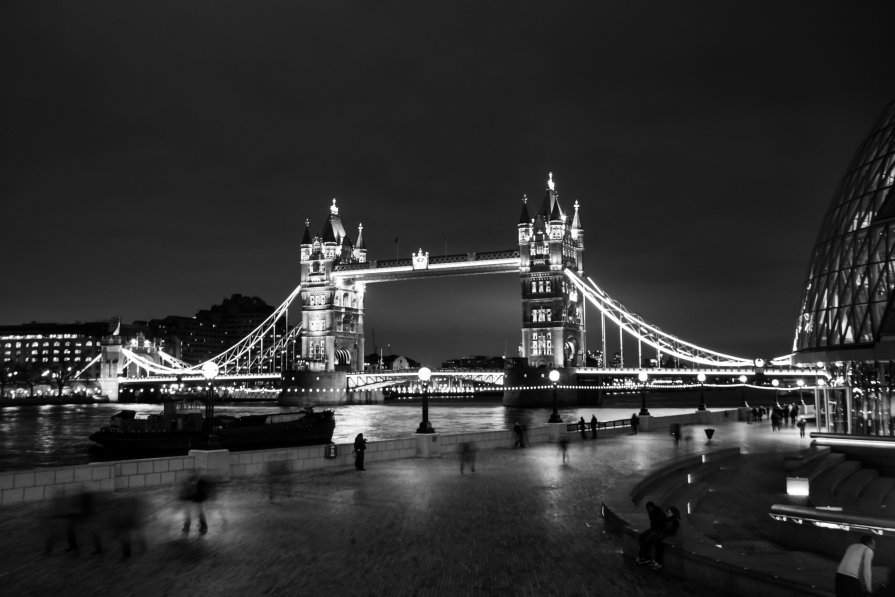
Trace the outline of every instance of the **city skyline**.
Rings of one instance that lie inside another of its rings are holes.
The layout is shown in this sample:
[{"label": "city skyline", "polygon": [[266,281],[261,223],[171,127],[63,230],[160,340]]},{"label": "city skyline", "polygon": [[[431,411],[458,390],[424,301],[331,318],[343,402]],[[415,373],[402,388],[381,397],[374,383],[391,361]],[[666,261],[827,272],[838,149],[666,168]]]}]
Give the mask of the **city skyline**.
[{"label": "city skyline", "polygon": [[[585,243],[585,273],[631,310],[680,338],[736,356],[777,356],[790,351],[807,264],[824,212],[858,145],[895,93],[888,66],[895,47],[887,28],[893,8],[882,2],[859,6],[810,3],[788,5],[767,18],[770,5],[717,8],[713,4],[561,8],[522,3],[507,11],[470,4],[372,7],[363,4],[257,7],[236,4],[62,5],[50,13],[23,2],[1,24],[8,50],[2,153],[5,289],[0,295],[0,324],[107,319],[118,315],[126,322],[194,313],[236,292],[278,305],[299,281],[299,245],[307,218],[314,233],[321,229],[334,196],[352,240],[361,222],[370,260],[406,257],[420,248],[434,255],[514,248],[522,194],[539,206],[551,171],[565,211],[579,200]],[[366,305],[367,346],[386,347],[430,364],[469,354],[515,354],[522,326],[518,276],[502,275],[370,285]],[[597,342],[599,315],[589,308],[589,348]]]}]

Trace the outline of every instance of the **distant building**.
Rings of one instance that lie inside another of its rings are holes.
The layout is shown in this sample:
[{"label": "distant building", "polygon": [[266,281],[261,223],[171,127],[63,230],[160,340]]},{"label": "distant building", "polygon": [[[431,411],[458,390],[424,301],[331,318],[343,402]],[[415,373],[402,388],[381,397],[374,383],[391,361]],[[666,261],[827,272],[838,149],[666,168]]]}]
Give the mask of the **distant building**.
[{"label": "distant building", "polygon": [[[109,321],[64,323],[47,323],[33,322],[24,324],[0,326],[0,349],[2,349],[2,364],[5,370],[10,371],[17,367],[28,367],[70,370],[76,373],[82,370],[101,350],[101,340],[115,331],[117,320]],[[94,371],[88,371],[86,377],[96,377],[100,368],[97,363]]]},{"label": "distant building", "polygon": [[463,369],[486,370],[503,370],[504,366],[504,357],[500,356],[494,356],[490,357],[481,355],[465,356],[461,358],[448,360],[442,363],[441,368],[446,369]]},{"label": "distant building", "polygon": [[189,363],[196,364],[209,360],[232,346],[251,332],[274,312],[275,308],[267,304],[260,298],[234,294],[220,304],[198,311],[194,317],[178,316],[174,315],[149,321],[147,325],[149,335],[157,339],[163,339],[172,355]]}]

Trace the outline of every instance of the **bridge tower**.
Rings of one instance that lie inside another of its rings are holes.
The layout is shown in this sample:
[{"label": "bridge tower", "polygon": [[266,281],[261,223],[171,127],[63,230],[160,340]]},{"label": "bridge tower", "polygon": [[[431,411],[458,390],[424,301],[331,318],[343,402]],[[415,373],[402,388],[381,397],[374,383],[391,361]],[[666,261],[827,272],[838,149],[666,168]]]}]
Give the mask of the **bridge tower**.
[{"label": "bridge tower", "polygon": [[302,315],[301,354],[312,372],[363,371],[364,355],[364,330],[363,313],[364,283],[334,280],[332,275],[333,267],[338,264],[366,263],[366,250],[363,239],[363,225],[359,226],[356,242],[352,242],[344,228],[334,198],[320,236],[311,236],[310,222],[306,220],[306,228],[301,244],[300,264],[302,289],[301,294]]},{"label": "bridge tower", "polygon": [[525,196],[518,225],[522,306],[522,336],[521,355],[529,367],[561,368],[583,366],[585,362],[584,298],[566,278],[562,270],[569,268],[583,276],[583,230],[580,223],[578,202],[574,202],[574,213],[570,218],[562,209],[551,173],[549,173],[546,192],[541,207],[534,215],[530,214]]}]

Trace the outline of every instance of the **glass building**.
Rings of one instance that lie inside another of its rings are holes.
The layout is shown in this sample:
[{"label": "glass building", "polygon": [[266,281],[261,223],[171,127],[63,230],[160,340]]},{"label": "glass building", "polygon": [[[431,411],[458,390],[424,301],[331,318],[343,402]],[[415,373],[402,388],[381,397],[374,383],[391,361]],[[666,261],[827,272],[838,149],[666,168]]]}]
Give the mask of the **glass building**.
[{"label": "glass building", "polygon": [[884,109],[881,117],[858,149],[836,191],[825,215],[815,244],[803,290],[793,348],[795,363],[817,363],[826,368],[829,382],[816,391],[817,425],[820,432],[859,435],[895,435],[895,420],[891,418],[895,372],[895,194],[895,101]]}]

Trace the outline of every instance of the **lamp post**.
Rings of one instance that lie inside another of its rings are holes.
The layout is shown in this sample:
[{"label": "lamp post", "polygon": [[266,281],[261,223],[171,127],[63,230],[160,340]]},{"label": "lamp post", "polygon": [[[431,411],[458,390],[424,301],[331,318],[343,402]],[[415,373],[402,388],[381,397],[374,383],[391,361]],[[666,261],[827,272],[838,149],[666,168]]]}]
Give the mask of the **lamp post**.
[{"label": "lamp post", "polygon": [[799,392],[800,404],[804,406],[803,393],[803,388],[805,384],[805,383],[803,379],[797,379],[796,384],[799,388]]},{"label": "lamp post", "polygon": [[743,385],[741,389],[742,405],[744,407],[749,407],[748,403],[745,396],[745,384],[747,383],[748,379],[745,374],[738,377],[740,382]]},{"label": "lamp post", "polygon": [[431,370],[427,367],[421,367],[418,371],[418,377],[421,383],[422,393],[422,420],[416,433],[434,433],[434,430],[428,420],[428,382],[431,377]]},{"label": "lamp post", "polygon": [[202,374],[208,383],[208,387],[206,403],[206,414],[207,434],[208,448],[212,448],[216,442],[216,438],[214,435],[214,424],[213,420],[214,414],[214,405],[213,401],[214,397],[214,380],[217,376],[219,372],[219,368],[217,364],[212,361],[206,361],[202,366]]},{"label": "lamp post", "polygon": [[780,383],[778,379],[774,379],[770,382],[775,389],[775,404],[779,404],[779,392],[778,388]]},{"label": "lamp post", "polygon": [[700,403],[698,407],[698,411],[706,411],[706,406],[704,398],[704,385],[703,385],[706,380],[706,376],[704,373],[700,373],[696,376],[700,384]]},{"label": "lamp post", "polygon": [[552,383],[552,393],[553,411],[548,421],[550,423],[561,423],[562,421],[557,409],[557,383],[560,377],[558,370],[554,369],[549,372],[549,378]]},{"label": "lamp post", "polygon": [[641,384],[641,409],[639,415],[642,416],[649,416],[650,414],[647,408],[646,403],[646,383],[648,379],[648,374],[642,370],[638,375],[638,378]]}]

